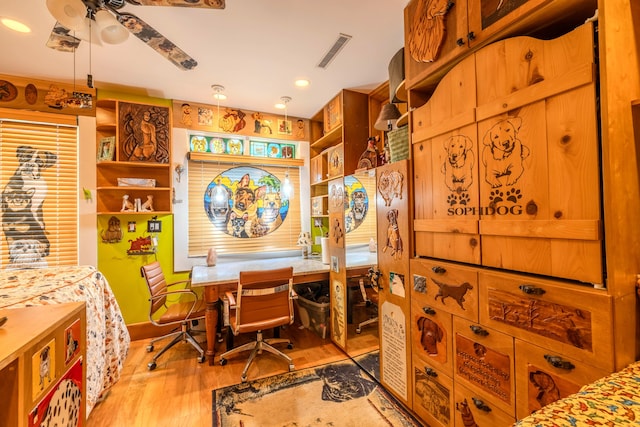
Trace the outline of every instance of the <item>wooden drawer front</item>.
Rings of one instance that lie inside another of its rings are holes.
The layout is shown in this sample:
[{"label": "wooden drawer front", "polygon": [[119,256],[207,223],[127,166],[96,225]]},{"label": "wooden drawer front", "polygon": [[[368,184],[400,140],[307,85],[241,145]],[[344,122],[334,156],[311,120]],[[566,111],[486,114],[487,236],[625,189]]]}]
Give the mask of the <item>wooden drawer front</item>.
[{"label": "wooden drawer front", "polygon": [[340,144],[336,146],[328,149],[327,159],[328,165],[327,167],[328,171],[328,178],[333,178],[342,175],[344,171],[344,163],[343,146],[344,145]]},{"label": "wooden drawer front", "polygon": [[607,375],[609,371],[599,369],[573,359],[562,356],[552,351],[516,339],[515,345],[516,355],[516,388],[518,396],[517,415],[519,419],[527,416],[532,412],[539,409],[543,406],[577,392],[583,386]]},{"label": "wooden drawer front", "polygon": [[480,322],[494,328],[529,342],[534,342],[547,348],[555,349],[559,352],[580,361],[609,370],[613,370],[613,343],[610,331],[612,323],[612,298],[602,290],[513,274],[480,272],[479,276],[480,292]]},{"label": "wooden drawer front", "polygon": [[414,392],[413,401],[413,412],[417,415],[430,426],[454,426],[454,405],[453,407],[454,388],[452,379],[441,371],[436,369],[420,357],[414,355],[413,364],[413,388]]},{"label": "wooden drawer front", "polygon": [[479,229],[482,240],[482,265],[602,284],[600,184],[592,26],[586,25],[562,37],[548,41],[518,37],[495,43],[476,52],[478,99],[476,112],[480,161],[480,198],[481,214]]},{"label": "wooden drawer front", "polygon": [[477,264],[481,261],[478,234],[478,157],[475,118],[475,98],[467,95],[475,92],[474,63],[471,58],[460,63],[444,77],[427,103],[413,112],[414,126],[412,136],[412,147],[414,163],[414,226],[416,254],[422,256],[427,256]]},{"label": "wooden drawer front", "polygon": [[453,376],[453,364],[452,353],[453,347],[452,336],[452,314],[446,311],[441,309],[440,305],[435,305],[427,298],[425,294],[418,292],[413,288],[411,298],[411,331],[412,349],[413,355],[417,355],[448,375]]},{"label": "wooden drawer front", "polygon": [[412,298],[415,296],[419,298],[419,303],[424,307],[431,307],[436,310],[442,310],[472,321],[478,322],[478,297],[477,274],[476,269],[450,263],[431,260],[414,258],[410,260],[410,269],[413,282]]},{"label": "wooden drawer front", "polygon": [[512,337],[481,325],[454,316],[454,376],[456,383],[461,382],[475,393],[480,393],[486,402],[489,402],[508,414],[515,415],[514,345]]},{"label": "wooden drawer front", "polygon": [[455,407],[454,418],[456,427],[468,427],[472,426],[483,427],[490,427],[509,426],[515,422],[515,418],[511,415],[504,412],[490,403],[487,402],[482,395],[474,392],[460,384],[456,382],[455,387]]}]

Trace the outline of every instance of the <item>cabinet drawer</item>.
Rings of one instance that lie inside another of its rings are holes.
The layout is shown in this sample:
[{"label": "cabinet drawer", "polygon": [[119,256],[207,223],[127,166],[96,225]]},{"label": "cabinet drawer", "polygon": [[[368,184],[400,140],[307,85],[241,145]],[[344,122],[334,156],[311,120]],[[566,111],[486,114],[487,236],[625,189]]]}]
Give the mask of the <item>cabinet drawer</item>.
[{"label": "cabinet drawer", "polygon": [[574,359],[562,356],[557,353],[516,339],[515,346],[517,364],[516,369],[516,388],[518,396],[517,415],[519,419],[527,416],[532,412],[552,402],[577,392],[585,384],[593,382],[607,375],[608,371],[596,368]]},{"label": "cabinet drawer", "polygon": [[477,270],[469,267],[433,260],[415,258],[410,261],[410,269],[413,280],[413,295],[419,295],[421,304],[446,311],[450,313],[472,321],[478,322],[478,299]]},{"label": "cabinet drawer", "polygon": [[444,310],[438,305],[433,305],[430,300],[428,302],[426,295],[413,289],[411,296],[411,330],[412,350],[413,356],[417,355],[426,360],[434,366],[443,371],[449,376],[453,376],[453,368],[452,351],[453,347],[452,336],[452,314]]},{"label": "cabinet drawer", "polygon": [[455,407],[454,418],[456,427],[467,427],[471,426],[484,427],[490,427],[509,426],[515,422],[515,418],[487,402],[481,394],[475,393],[463,385],[455,383]]},{"label": "cabinet drawer", "polygon": [[483,272],[479,274],[480,294],[480,322],[491,327],[502,331],[528,342],[534,342],[546,348],[554,349],[560,353],[606,370],[613,371],[613,345],[610,328],[613,323],[612,317],[612,299],[605,291],[583,286],[507,273],[493,273]]},{"label": "cabinet drawer", "polygon": [[512,337],[481,325],[454,316],[454,376],[456,383],[460,382],[474,392],[482,395],[485,401],[496,406],[511,416],[515,414],[514,348]]},{"label": "cabinet drawer", "polygon": [[453,401],[453,396],[454,388],[452,378],[441,371],[436,369],[420,357],[414,357],[413,364],[413,383],[414,381],[413,411],[417,415],[430,426],[454,426],[453,412],[454,410]]}]

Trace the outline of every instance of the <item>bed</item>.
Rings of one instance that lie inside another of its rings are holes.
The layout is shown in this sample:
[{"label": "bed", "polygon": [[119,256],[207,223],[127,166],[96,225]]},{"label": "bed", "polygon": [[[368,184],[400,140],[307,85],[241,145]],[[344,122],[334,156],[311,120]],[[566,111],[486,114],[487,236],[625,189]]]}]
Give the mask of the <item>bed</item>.
[{"label": "bed", "polygon": [[582,387],[579,392],[556,401],[544,407],[515,423],[513,427],[559,427],[640,425],[640,362],[634,362],[622,370],[614,373]]},{"label": "bed", "polygon": [[86,388],[87,416],[104,393],[118,381],[130,344],[130,337],[120,311],[119,306],[105,277],[94,266],[69,266],[52,268],[0,271],[0,308],[12,308],[52,304],[75,301],[82,301],[86,302],[87,336],[87,369]]}]

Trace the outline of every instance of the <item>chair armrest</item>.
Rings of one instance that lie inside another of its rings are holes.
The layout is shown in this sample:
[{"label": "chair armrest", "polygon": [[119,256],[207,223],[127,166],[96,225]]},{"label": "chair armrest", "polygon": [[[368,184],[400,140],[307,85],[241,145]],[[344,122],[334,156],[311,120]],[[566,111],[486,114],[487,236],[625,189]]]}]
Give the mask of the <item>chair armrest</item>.
[{"label": "chair armrest", "polygon": [[183,280],[170,283],[167,283],[167,287],[170,287],[181,284],[187,284],[186,288],[189,289],[191,288],[191,279],[187,279],[189,280]]},{"label": "chair armrest", "polygon": [[236,306],[236,298],[235,294],[231,291],[227,291],[226,290],[225,295],[227,298],[228,299],[230,308],[235,308]]}]

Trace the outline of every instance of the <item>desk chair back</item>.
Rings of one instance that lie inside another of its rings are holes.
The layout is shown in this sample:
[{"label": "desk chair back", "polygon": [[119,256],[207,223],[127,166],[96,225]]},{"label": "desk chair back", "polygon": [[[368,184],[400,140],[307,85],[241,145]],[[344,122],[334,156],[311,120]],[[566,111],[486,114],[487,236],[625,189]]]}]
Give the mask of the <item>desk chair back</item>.
[{"label": "desk chair back", "polygon": [[280,269],[255,271],[240,271],[236,302],[236,308],[230,317],[230,322],[234,335],[242,333],[268,329],[293,323],[294,316],[293,301],[293,267],[288,267]]}]

